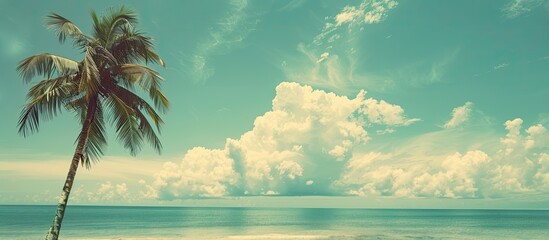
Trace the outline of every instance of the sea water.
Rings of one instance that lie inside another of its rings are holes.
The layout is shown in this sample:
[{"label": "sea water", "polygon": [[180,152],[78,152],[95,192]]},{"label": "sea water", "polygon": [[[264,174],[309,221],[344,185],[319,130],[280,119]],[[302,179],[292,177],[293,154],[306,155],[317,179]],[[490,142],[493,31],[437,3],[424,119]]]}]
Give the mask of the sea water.
[{"label": "sea water", "polygon": [[[413,239],[549,239],[549,211],[537,210],[433,210],[373,209],[255,208],[206,208],[184,207],[152,207],[68,206],[62,228],[60,239],[186,239]],[[43,239],[51,221],[56,206],[31,206],[9,205],[0,207],[0,239]]]}]

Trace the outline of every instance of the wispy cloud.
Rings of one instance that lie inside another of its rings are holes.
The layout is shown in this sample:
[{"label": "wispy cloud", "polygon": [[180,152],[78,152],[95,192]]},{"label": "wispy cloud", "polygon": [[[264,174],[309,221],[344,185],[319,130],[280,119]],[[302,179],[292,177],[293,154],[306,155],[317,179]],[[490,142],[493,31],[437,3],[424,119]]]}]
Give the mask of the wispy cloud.
[{"label": "wispy cloud", "polygon": [[492,68],[495,70],[497,70],[505,68],[511,65],[507,63],[503,63],[498,65],[497,65]]},{"label": "wispy cloud", "polygon": [[17,57],[25,50],[25,45],[23,41],[16,36],[0,31],[0,43],[2,51],[1,50],[0,57],[10,58]]},{"label": "wispy cloud", "polygon": [[545,1],[546,0],[512,0],[505,4],[502,10],[501,10],[505,17],[512,19],[521,16],[530,12],[536,8],[541,6]]},{"label": "wispy cloud", "polygon": [[291,11],[296,9],[302,6],[307,0],[292,0],[278,10],[283,11]]},{"label": "wispy cloud", "polygon": [[488,70],[484,72],[480,73],[474,74],[475,77],[478,77],[487,74],[495,73],[495,72],[504,70],[510,66],[512,65],[509,63],[504,63],[506,62],[495,65]]},{"label": "wispy cloud", "polygon": [[419,87],[443,81],[449,68],[459,55],[461,48],[459,47],[454,47],[433,58],[427,59],[420,59],[410,63],[386,70],[382,74],[391,81],[397,82],[407,86]]},{"label": "wispy cloud", "polygon": [[240,46],[247,37],[254,29],[259,20],[257,13],[250,12],[250,4],[248,0],[231,0],[229,3],[229,9],[227,13],[209,32],[209,37],[198,44],[194,53],[190,56],[185,57],[181,63],[188,74],[197,82],[202,82],[212,77],[215,73],[215,68],[211,63],[211,58],[216,55],[220,55],[225,54],[234,48]]},{"label": "wispy cloud", "polygon": [[[136,160],[135,158],[106,156],[102,159],[100,164],[92,165],[92,172],[85,169],[80,169],[78,179],[83,180],[97,180],[108,179],[117,180],[126,179],[130,177],[138,177],[149,176],[156,171],[161,168],[154,160],[149,161],[141,160]],[[35,161],[30,159],[37,159],[35,155],[25,156],[18,155],[16,159],[8,156],[3,156],[3,161],[0,161],[0,169],[6,170],[6,176],[26,178],[39,176],[43,179],[56,179],[66,174],[67,160],[69,156],[47,156],[41,155],[41,161]]]},{"label": "wispy cloud", "polygon": [[317,63],[319,63],[323,61],[329,57],[329,53],[327,52],[323,52],[325,53],[322,53],[317,61]]},{"label": "wispy cloud", "polygon": [[314,43],[317,45],[321,45],[333,43],[334,37],[341,36],[342,32],[339,30],[342,28],[346,28],[346,32],[349,33],[358,30],[363,30],[364,25],[380,23],[382,21],[386,18],[389,11],[399,4],[393,0],[365,0],[357,6],[346,5],[339,14],[333,17],[327,17],[325,25],[322,31],[314,39]]},{"label": "wispy cloud", "polygon": [[452,128],[456,127],[469,120],[470,115],[473,103],[471,102],[466,102],[465,105],[458,107],[454,108],[452,112],[452,117],[446,124],[445,122],[444,128]]},{"label": "wispy cloud", "polygon": [[343,7],[341,11],[334,15],[325,18],[325,24],[319,33],[307,44],[302,43],[298,45],[298,51],[302,55],[297,57],[289,57],[285,60],[286,64],[283,66],[283,70],[289,80],[320,87],[326,87],[335,90],[340,90],[347,91],[356,87],[357,77],[355,71],[357,60],[357,50],[359,42],[357,34],[366,30],[367,25],[381,23],[387,16],[390,10],[394,8],[398,5],[396,1],[390,0],[365,0],[357,5],[347,5]]},{"label": "wispy cloud", "polygon": [[365,40],[361,38],[372,24],[382,24],[389,16],[392,10],[398,6],[398,2],[391,0],[365,0],[357,5],[346,5],[337,14],[325,18],[325,24],[320,31],[309,44],[300,43],[297,48],[299,55],[286,57],[282,68],[288,80],[345,93],[349,93],[354,89],[361,88],[381,92],[400,85],[418,87],[438,82],[443,81],[448,70],[459,55],[461,48],[457,46],[446,50],[427,59],[415,59],[406,63],[384,69],[370,70],[366,71],[361,66],[360,60],[367,59],[375,59],[375,56],[370,56],[366,53],[360,51]]}]

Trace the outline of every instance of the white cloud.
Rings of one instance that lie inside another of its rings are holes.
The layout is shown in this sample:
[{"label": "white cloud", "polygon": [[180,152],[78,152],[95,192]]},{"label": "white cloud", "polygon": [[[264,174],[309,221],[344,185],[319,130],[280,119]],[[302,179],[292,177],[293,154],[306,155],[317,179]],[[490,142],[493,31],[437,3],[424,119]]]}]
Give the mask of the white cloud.
[{"label": "white cloud", "polygon": [[515,118],[517,119],[507,121],[504,123],[505,127],[508,131],[505,138],[503,138],[499,141],[506,147],[501,151],[506,155],[510,155],[515,152],[521,152],[529,150],[533,148],[537,148],[545,146],[549,143],[549,140],[547,135],[547,131],[543,125],[539,124],[531,126],[526,130],[527,135],[523,136],[521,132],[523,120],[519,118]]},{"label": "white cloud", "polygon": [[533,177],[533,179],[542,191],[549,191],[549,154],[547,153],[542,153],[538,155],[538,158],[536,162],[537,165],[539,170],[537,171]]},{"label": "white cloud", "polygon": [[281,176],[286,176],[291,180],[295,180],[297,176],[298,177],[303,175],[303,170],[302,166],[294,161],[283,160],[276,168],[279,172],[280,177]]},{"label": "white cloud", "polygon": [[382,100],[380,101],[370,98],[365,100],[364,104],[360,110],[368,119],[371,123],[384,124],[390,126],[406,126],[418,121],[420,120],[416,118],[410,119],[405,118],[403,114],[404,110],[400,106],[396,105],[390,104]]},{"label": "white cloud", "polygon": [[466,102],[465,105],[458,107],[454,108],[452,112],[452,117],[446,124],[445,122],[444,128],[453,128],[469,120],[472,106],[474,104],[471,102]]},{"label": "white cloud", "polygon": [[[521,131],[522,119],[516,119],[505,122],[508,133],[499,145],[496,137],[492,137],[491,141],[476,146],[484,150],[468,150],[463,153],[457,152],[449,154],[437,154],[431,150],[426,152],[395,151],[391,153],[373,152],[362,154],[355,154],[347,163],[341,178],[334,183],[337,188],[351,195],[368,196],[424,197],[447,198],[490,198],[509,197],[515,194],[534,193],[542,193],[548,190],[549,184],[549,135],[544,127],[540,123],[527,128],[525,135]],[[435,135],[434,141],[439,141],[447,145],[453,143],[441,135]],[[474,133],[469,133],[463,137],[467,139],[475,138]],[[423,141],[427,139],[412,139],[412,142]],[[529,139],[535,141],[530,145],[526,144]]]},{"label": "white cloud", "polygon": [[382,130],[378,130],[375,132],[379,135],[390,134],[396,132],[396,130],[392,128],[387,128]]},{"label": "white cloud", "polygon": [[264,195],[271,191],[279,195],[289,195],[334,194],[331,185],[342,170],[346,161],[351,157],[354,148],[368,141],[369,137],[365,127],[385,126],[406,126],[417,120],[405,118],[402,107],[370,98],[366,99],[364,90],[352,99],[293,83],[285,82],[276,87],[276,95],[272,104],[272,110],[256,118],[253,129],[245,133],[238,139],[227,139],[225,147],[221,149],[194,148],[187,152],[180,164],[169,162],[164,165],[164,169],[155,175],[155,180],[148,186],[150,191],[146,195],[164,199],[195,197],[214,197],[232,195]]},{"label": "white cloud", "polygon": [[155,174],[155,180],[152,184],[153,188],[149,187],[148,191],[145,195],[149,197],[164,199],[169,199],[191,197],[218,197],[228,195],[230,190],[228,186],[235,185],[238,180],[238,176],[233,169],[233,161],[229,159],[227,150],[211,150],[199,147],[188,150],[180,164],[169,162],[165,163],[162,170]]},{"label": "white cloud", "polygon": [[337,184],[344,189],[349,189],[346,192],[352,195],[367,196],[388,196],[411,197],[442,197],[446,198],[467,197],[477,197],[478,188],[475,180],[479,175],[478,168],[490,161],[489,157],[483,151],[470,151],[465,154],[455,153],[448,156],[442,161],[435,161],[423,163],[426,165],[407,166],[390,164],[385,162],[396,156],[379,153],[371,153],[356,158],[349,161],[345,172]]},{"label": "white cloud", "polygon": [[338,36],[337,38],[341,37],[340,27],[347,26],[347,33],[352,32],[354,27],[361,27],[368,24],[373,24],[381,22],[387,15],[388,11],[396,7],[399,4],[393,0],[364,0],[357,6],[352,6],[348,5],[343,8],[340,13],[339,13],[333,17],[327,17],[327,21],[321,33],[314,38],[314,43],[317,45],[322,45],[327,42],[332,43],[327,39],[333,39],[333,36]]},{"label": "white cloud", "polygon": [[334,22],[329,24],[325,29],[328,29],[334,27],[338,27],[345,24],[371,24],[380,22],[387,14],[389,10],[394,8],[399,4],[395,1],[391,0],[365,0],[358,6],[345,6],[342,11],[333,18]]},{"label": "white cloud", "polygon": [[502,10],[501,10],[505,17],[510,18],[515,18],[528,13],[532,11],[534,9],[542,5],[545,1],[546,0],[512,0],[505,4]]},{"label": "white cloud", "polygon": [[523,123],[523,120],[519,118],[515,119],[506,121],[504,125],[508,132],[506,135],[506,138],[500,139],[501,143],[505,146],[505,154],[508,155],[512,153],[515,149],[518,144],[522,141],[521,139],[522,137],[520,132],[522,123]]},{"label": "white cloud", "polygon": [[[364,15],[364,9],[361,9],[354,6],[345,6],[341,13],[340,13],[335,16],[335,26],[339,26],[345,23],[349,23],[355,21],[359,17]],[[329,25],[329,27],[333,27],[334,25]]]},{"label": "white cloud", "polygon": [[[498,198],[527,193],[538,193],[549,190],[549,133],[542,124],[534,124],[522,131],[523,120],[519,118],[505,122],[506,135],[502,138],[500,134],[486,134],[468,130],[458,131],[444,131],[413,137],[405,141],[398,141],[390,148],[377,145],[367,144],[371,137],[367,131],[378,125],[384,129],[391,129],[396,126],[405,126],[417,120],[404,117],[400,106],[365,97],[365,93],[361,90],[355,98],[348,98],[294,83],[281,83],[277,88],[272,110],[256,118],[253,129],[236,139],[227,139],[224,149],[195,148],[188,151],[181,163],[167,163],[150,184],[145,184],[151,196],[161,199],[254,195],[344,195],[442,198]],[[454,117],[465,119],[463,111],[454,111]],[[372,146],[376,146],[389,151],[372,151]],[[465,103],[464,108],[471,107]]]},{"label": "white cloud", "polygon": [[87,188],[83,185],[79,185],[78,188],[72,190],[70,200],[77,203],[100,203],[104,204],[106,203],[125,202],[127,203],[132,201],[137,200],[137,196],[131,193],[128,187],[128,185],[124,182],[112,184],[110,180],[102,183],[99,183],[97,188],[93,189]]}]

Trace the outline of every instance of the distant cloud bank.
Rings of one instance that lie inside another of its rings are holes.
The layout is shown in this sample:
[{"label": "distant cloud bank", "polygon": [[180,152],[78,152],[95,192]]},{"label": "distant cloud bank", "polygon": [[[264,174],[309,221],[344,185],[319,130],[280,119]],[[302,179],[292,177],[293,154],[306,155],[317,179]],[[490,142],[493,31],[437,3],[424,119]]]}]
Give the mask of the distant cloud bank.
[{"label": "distant cloud bank", "polygon": [[[354,99],[315,89],[310,86],[284,82],[277,87],[271,110],[256,118],[253,129],[241,135],[239,139],[227,139],[224,149],[211,149],[196,147],[187,152],[180,163],[170,162],[165,163],[163,169],[154,175],[154,180],[143,184],[148,190],[142,193],[147,197],[164,200],[232,196],[281,195],[288,196],[323,195],[341,195],[451,198],[486,198],[501,197],[517,194],[534,194],[549,191],[549,134],[543,125],[536,124],[522,130],[523,119],[518,118],[505,122],[506,135],[498,137],[484,136],[480,133],[443,130],[438,132],[412,137],[410,142],[397,144],[392,148],[383,150],[370,148],[370,142],[375,141],[369,130],[406,127],[420,119],[407,117],[400,106],[367,97],[365,91],[360,91]],[[444,127],[450,128],[460,125],[469,118],[472,102],[452,110],[452,118]],[[467,150],[459,151],[454,150],[463,144]],[[395,130],[387,130],[388,135]],[[451,134],[460,134],[457,138]]]}]

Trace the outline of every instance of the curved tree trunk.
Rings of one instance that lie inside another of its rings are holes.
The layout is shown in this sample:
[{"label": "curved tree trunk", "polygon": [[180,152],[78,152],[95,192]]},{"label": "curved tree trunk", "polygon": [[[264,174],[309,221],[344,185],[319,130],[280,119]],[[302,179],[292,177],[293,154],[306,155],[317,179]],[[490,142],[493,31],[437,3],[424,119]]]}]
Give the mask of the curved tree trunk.
[{"label": "curved tree trunk", "polygon": [[74,154],[71,163],[66,180],[63,187],[62,192],[59,198],[57,209],[50,228],[45,239],[48,240],[57,240],[59,236],[61,227],[62,221],[64,217],[65,211],[76,174],[80,160],[83,158],[84,149],[87,142],[90,128],[92,122],[95,114],[97,101],[97,97],[92,97],[89,102],[85,120],[83,124],[81,132],[79,136],[78,143]]}]

